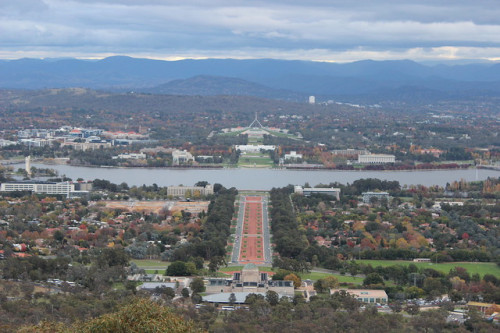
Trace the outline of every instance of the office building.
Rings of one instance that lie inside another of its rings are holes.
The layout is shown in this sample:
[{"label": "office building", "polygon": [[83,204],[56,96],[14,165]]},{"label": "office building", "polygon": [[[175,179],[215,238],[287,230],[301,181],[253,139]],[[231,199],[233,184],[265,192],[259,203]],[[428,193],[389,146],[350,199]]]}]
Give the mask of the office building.
[{"label": "office building", "polygon": [[358,163],[363,164],[378,164],[391,163],[395,163],[395,155],[385,154],[375,154],[361,155],[362,154],[358,155]]}]

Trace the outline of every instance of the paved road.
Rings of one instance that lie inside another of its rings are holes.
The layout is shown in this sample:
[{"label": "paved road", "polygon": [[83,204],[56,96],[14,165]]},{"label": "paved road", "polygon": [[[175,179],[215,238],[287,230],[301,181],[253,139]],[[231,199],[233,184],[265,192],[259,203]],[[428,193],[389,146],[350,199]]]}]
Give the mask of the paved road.
[{"label": "paved road", "polygon": [[[239,207],[236,230],[234,237],[233,251],[231,257],[231,263],[236,264],[246,264],[246,262],[239,262],[239,258],[242,238],[243,233],[244,214],[246,205],[246,196],[240,196]],[[272,253],[270,239],[270,231],[268,215],[268,202],[266,196],[260,196],[262,205],[263,228],[262,228],[264,243],[263,241],[264,260],[264,264],[268,265],[272,265]]]},{"label": "paved road", "polygon": [[240,251],[242,234],[243,226],[244,215],[245,201],[245,196],[240,196],[239,207],[237,221],[236,232],[235,230],[233,249],[231,259],[231,263],[238,263],[239,255]]},{"label": "paved road", "polygon": [[264,250],[264,254],[265,264],[267,264],[271,265],[272,263],[272,252],[270,238],[270,228],[268,216],[268,200],[267,196],[262,196],[262,208],[263,226],[262,231],[263,229],[263,234],[264,244],[263,242]]}]

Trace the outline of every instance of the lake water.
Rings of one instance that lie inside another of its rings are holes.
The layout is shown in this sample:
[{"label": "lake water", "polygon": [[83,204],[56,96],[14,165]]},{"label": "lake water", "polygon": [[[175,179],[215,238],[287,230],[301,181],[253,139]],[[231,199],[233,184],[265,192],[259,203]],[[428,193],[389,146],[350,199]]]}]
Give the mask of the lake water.
[{"label": "lake water", "polygon": [[422,171],[355,171],[307,170],[257,169],[170,169],[148,168],[97,168],[63,165],[54,165],[32,164],[38,168],[51,168],[57,170],[60,176],[64,175],[73,179],[82,178],[86,180],[105,179],[118,184],[125,182],[131,186],[151,185],[155,182],[158,186],[183,185],[191,186],[198,181],[207,181],[211,183],[219,183],[227,187],[234,187],[238,189],[257,190],[268,190],[274,187],[283,187],[289,184],[302,185],[307,182],[312,186],[322,183],[327,184],[331,182],[350,183],[362,178],[377,178],[383,180],[397,180],[402,185],[422,184],[427,186],[434,185],[443,186],[456,180],[464,179],[468,181],[483,180],[489,177],[500,177],[500,171],[481,169]]}]

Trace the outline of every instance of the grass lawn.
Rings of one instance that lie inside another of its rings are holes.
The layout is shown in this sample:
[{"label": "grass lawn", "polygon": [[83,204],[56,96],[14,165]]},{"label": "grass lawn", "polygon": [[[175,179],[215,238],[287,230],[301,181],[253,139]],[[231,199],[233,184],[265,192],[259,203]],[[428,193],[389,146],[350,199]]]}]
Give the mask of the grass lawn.
[{"label": "grass lawn", "polygon": [[444,273],[449,273],[449,271],[455,267],[462,267],[466,269],[470,275],[478,273],[482,277],[486,274],[491,274],[495,276],[500,276],[500,267],[495,263],[456,262],[448,263],[419,263],[411,261],[393,260],[357,260],[356,262],[367,264],[371,264],[373,267],[380,266],[385,267],[395,265],[405,265],[414,264],[420,268],[431,268]]},{"label": "grass lawn", "polygon": [[130,261],[133,262],[140,268],[155,267],[168,267],[169,264],[170,263],[159,260],[138,259],[137,259],[134,259]]},{"label": "grass lawn", "polygon": [[268,133],[277,137],[289,138],[290,139],[296,140],[300,140],[297,136],[290,134],[283,133],[270,130],[266,130]]},{"label": "grass lawn", "polygon": [[156,274],[163,274],[165,273],[165,269],[145,269],[145,272],[148,274],[155,274],[156,270],[158,273]]},{"label": "grass lawn", "polygon": [[255,153],[248,153],[244,155],[241,155],[238,162],[238,166],[271,166],[274,164],[272,160],[267,154]]},{"label": "grass lawn", "polygon": [[[341,275],[325,273],[317,272],[311,272],[309,273],[305,273],[299,274],[302,280],[306,280],[307,279],[312,280],[316,280],[324,278],[332,275],[336,277],[340,283],[347,283],[362,284],[364,278],[358,277],[354,277],[347,275]],[[230,266],[226,267],[223,267],[218,270],[222,272],[227,272],[238,271],[242,270],[243,266]],[[273,267],[259,267],[260,271],[277,271],[271,268]]]},{"label": "grass lawn", "polygon": [[242,129],[242,130],[232,132],[224,133],[220,133],[216,135],[227,136],[237,136],[239,135],[247,129]]},{"label": "grass lawn", "polygon": [[341,284],[342,283],[347,283],[362,284],[363,280],[363,278],[359,277],[353,277],[349,275],[331,274],[327,273],[315,272],[309,272],[311,273],[307,273],[299,274],[302,280],[306,280],[307,279],[315,281],[329,276],[335,276]]}]

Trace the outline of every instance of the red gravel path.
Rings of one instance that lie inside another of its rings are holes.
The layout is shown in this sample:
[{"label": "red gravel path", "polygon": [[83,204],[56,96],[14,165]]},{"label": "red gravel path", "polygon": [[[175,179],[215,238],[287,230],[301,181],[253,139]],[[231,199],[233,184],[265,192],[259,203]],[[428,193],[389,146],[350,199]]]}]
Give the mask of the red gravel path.
[{"label": "red gravel path", "polygon": [[239,261],[242,262],[263,263],[264,260],[262,229],[262,206],[261,197],[256,197],[248,196],[244,198],[246,202],[245,207],[243,229]]}]

